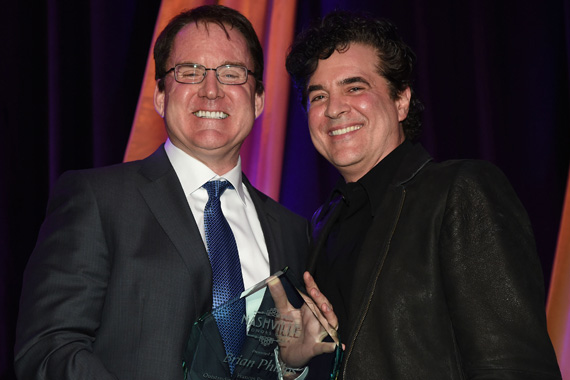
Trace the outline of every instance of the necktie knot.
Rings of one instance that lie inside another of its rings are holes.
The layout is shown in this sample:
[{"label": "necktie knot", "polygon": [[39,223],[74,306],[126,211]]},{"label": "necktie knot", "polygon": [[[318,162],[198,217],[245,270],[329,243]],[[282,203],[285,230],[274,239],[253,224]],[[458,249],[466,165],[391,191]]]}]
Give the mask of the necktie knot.
[{"label": "necktie knot", "polygon": [[223,193],[227,188],[233,189],[233,187],[229,181],[225,181],[216,180],[212,181],[209,181],[205,183],[202,187],[206,189],[208,193],[209,199],[218,199]]}]

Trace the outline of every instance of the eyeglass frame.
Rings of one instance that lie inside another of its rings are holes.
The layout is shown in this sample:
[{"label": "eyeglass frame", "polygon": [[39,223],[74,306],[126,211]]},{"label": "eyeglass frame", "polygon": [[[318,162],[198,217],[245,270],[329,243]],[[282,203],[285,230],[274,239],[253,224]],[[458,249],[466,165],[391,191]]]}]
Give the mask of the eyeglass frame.
[{"label": "eyeglass frame", "polygon": [[[202,83],[205,79],[208,71],[214,71],[217,79],[220,84],[229,85],[241,85],[247,83],[250,74],[254,76],[255,74],[253,71],[249,70],[246,66],[230,64],[221,65],[215,68],[208,68],[203,65],[199,64],[191,63],[179,63],[165,72],[163,78],[171,72],[174,72],[174,78],[176,82],[183,84],[198,84]],[[176,68],[182,66],[189,66],[200,67],[204,68],[204,74],[199,82],[189,83],[181,81],[178,78]],[[240,83],[226,83],[222,82],[219,76],[218,70],[223,67],[236,67],[245,69],[245,73],[246,73],[244,81]]]}]

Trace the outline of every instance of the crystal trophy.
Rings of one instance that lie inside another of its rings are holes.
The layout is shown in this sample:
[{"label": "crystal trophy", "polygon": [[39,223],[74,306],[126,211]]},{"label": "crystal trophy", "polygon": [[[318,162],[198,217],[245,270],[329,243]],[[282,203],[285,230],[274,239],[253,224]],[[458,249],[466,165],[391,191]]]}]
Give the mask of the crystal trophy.
[{"label": "crystal trophy", "polygon": [[[226,380],[236,379],[269,380],[296,379],[300,374],[311,380],[317,372],[321,379],[337,379],[342,353],[341,345],[336,330],[331,327],[324,316],[306,293],[302,284],[296,280],[289,270],[285,268],[249,289],[243,292],[241,296],[224,304],[199,318],[193,325],[182,363],[185,380],[203,380],[207,379]],[[235,308],[237,302],[246,302],[246,312],[237,328],[245,330],[245,342],[239,355],[227,354],[214,317],[220,308]],[[307,352],[315,352],[311,347],[319,346],[318,352],[319,369],[311,372],[311,358],[307,357]],[[323,364],[326,375],[322,374]]]}]

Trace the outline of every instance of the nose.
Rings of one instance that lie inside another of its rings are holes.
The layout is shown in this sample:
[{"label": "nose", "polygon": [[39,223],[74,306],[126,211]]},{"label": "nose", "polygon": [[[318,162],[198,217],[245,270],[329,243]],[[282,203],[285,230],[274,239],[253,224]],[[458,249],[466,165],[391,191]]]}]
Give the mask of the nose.
[{"label": "nose", "polygon": [[223,89],[221,84],[216,77],[216,74],[214,70],[210,71],[206,71],[206,75],[203,81],[197,85],[201,87],[198,92],[199,97],[204,97],[208,99],[215,99],[223,96]]},{"label": "nose", "polygon": [[342,96],[333,96],[329,95],[329,98],[326,107],[325,112],[325,116],[332,119],[336,119],[342,116],[343,114],[348,112],[350,108],[348,104],[344,101]]}]

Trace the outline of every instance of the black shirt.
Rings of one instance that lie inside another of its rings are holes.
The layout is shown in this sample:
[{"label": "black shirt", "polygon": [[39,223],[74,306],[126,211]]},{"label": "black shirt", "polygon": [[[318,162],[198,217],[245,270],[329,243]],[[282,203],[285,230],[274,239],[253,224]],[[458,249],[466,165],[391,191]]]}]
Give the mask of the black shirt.
[{"label": "black shirt", "polygon": [[346,183],[341,179],[333,191],[331,199],[341,195],[342,199],[337,207],[342,207],[338,217],[329,234],[324,252],[317,260],[315,271],[315,279],[320,289],[332,304],[339,321],[339,332],[341,341],[347,338],[352,326],[348,326],[350,313],[357,313],[357,310],[346,310],[349,304],[348,299],[351,295],[353,280],[355,276],[370,276],[370,272],[364,273],[355,273],[356,263],[366,236],[375,217],[383,217],[375,214],[403,158],[412,147],[412,143],[405,141],[382,160],[364,176],[356,182]]}]

